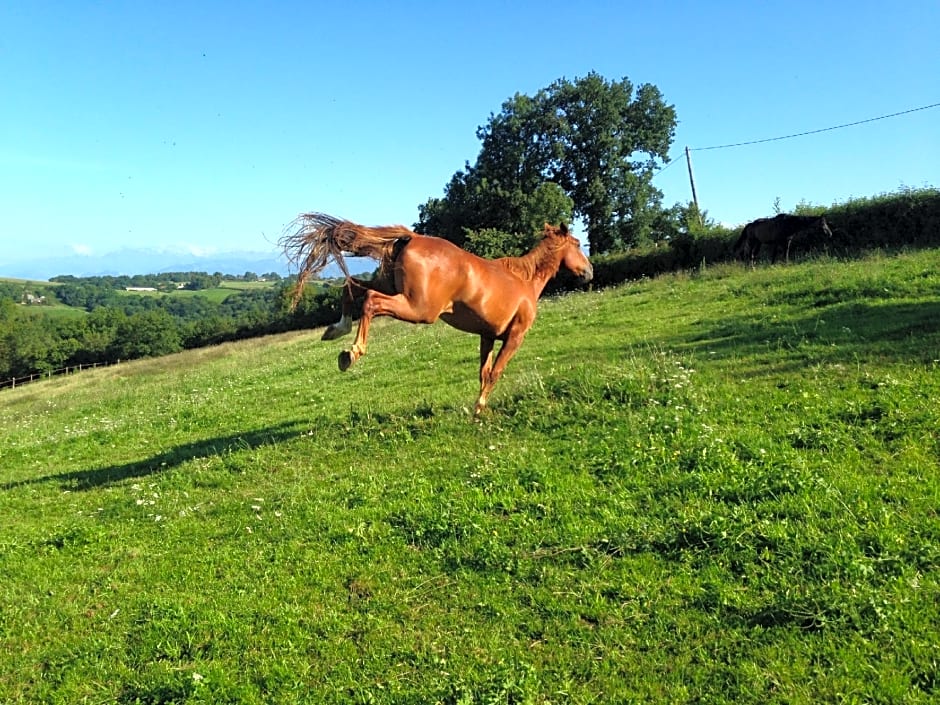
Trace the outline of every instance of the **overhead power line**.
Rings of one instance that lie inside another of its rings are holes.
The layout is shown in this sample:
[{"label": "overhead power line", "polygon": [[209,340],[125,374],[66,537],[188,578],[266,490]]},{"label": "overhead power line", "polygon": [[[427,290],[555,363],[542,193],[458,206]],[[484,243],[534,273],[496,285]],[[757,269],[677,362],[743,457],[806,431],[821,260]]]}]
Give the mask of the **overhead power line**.
[{"label": "overhead power line", "polygon": [[848,123],[819,129],[770,138],[704,147],[695,147],[689,149],[692,151],[702,151],[729,148],[770,142],[777,141],[841,129],[881,120],[895,117],[938,107],[940,103],[936,103],[889,114]]},{"label": "overhead power line", "polygon": [[674,164],[679,161],[679,157],[676,157],[671,160],[658,169],[653,172],[654,176],[658,175]]}]

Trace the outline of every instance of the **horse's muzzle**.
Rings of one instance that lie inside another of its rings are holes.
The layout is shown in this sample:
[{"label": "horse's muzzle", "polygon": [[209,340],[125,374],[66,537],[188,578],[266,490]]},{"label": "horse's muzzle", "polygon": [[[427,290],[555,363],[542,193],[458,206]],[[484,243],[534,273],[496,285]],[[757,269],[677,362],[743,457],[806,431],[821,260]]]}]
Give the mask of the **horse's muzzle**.
[{"label": "horse's muzzle", "polygon": [[593,280],[593,267],[589,264],[588,267],[584,270],[578,274],[579,279],[581,283],[587,283]]}]

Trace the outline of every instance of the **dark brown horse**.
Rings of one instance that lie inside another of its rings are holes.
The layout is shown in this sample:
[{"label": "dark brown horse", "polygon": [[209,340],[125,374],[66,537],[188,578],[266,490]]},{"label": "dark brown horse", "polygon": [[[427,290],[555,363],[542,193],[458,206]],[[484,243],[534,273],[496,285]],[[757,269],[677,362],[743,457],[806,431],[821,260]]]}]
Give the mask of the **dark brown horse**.
[{"label": "dark brown horse", "polygon": [[[300,215],[281,242],[288,260],[299,268],[295,303],[306,281],[323,269],[332,257],[346,274],[342,317],[323,334],[324,339],[335,338],[350,332],[356,299],[364,295],[358,331],[350,349],[339,354],[339,369],[344,371],[365,354],[370,323],[375,316],[390,316],[406,322],[431,324],[439,318],[453,327],[480,336],[480,390],[474,413],[484,411],[489,395],[513,355],[517,352],[537,314],[537,300],[549,280],[564,266],[587,282],[593,277],[593,267],[566,226],[545,226],[543,238],[527,255],[490,260],[476,256],[443,239],[417,234],[402,226],[367,227],[317,212]],[[348,276],[342,253],[371,257],[381,264],[376,279],[365,281]],[[502,342],[494,360],[495,341]]]},{"label": "dark brown horse", "polygon": [[785,256],[788,263],[791,245],[798,236],[811,236],[819,234],[832,238],[832,233],[824,216],[805,216],[785,214],[779,214],[771,218],[760,218],[746,225],[734,247],[735,255],[745,261],[755,262],[762,245],[767,245],[771,251],[771,262],[775,262],[781,245],[786,244]]}]

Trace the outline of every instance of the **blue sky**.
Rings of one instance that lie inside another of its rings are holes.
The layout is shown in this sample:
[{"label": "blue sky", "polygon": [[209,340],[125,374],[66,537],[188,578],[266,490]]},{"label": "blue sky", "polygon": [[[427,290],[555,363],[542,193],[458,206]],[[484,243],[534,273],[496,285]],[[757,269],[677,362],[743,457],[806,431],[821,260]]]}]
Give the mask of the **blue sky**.
[{"label": "blue sky", "polygon": [[[934,0],[883,2],[503,2],[119,2],[7,0],[0,7],[0,273],[10,264],[38,256],[100,254],[127,248],[176,249],[189,252],[272,251],[286,224],[301,211],[320,210],[368,224],[415,223],[418,204],[441,194],[448,179],[480,150],[475,131],[516,92],[532,94],[561,77],[573,79],[594,70],[609,79],[655,84],[677,111],[679,123],[670,157],[683,157],[655,178],[667,205],[691,198],[683,150],[780,136],[844,124],[940,102],[940,4]],[[803,201],[821,204],[940,183],[940,107],[848,128],[758,145],[692,152],[699,202],[718,221],[734,225],[771,213],[776,197],[785,210]]]}]

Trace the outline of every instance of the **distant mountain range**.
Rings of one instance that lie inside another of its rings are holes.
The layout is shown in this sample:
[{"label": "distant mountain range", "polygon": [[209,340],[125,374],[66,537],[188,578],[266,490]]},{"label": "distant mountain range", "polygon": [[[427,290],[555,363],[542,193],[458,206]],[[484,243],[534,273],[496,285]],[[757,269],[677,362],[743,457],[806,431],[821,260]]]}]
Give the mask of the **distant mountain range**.
[{"label": "distant mountain range", "polygon": [[[189,253],[169,252],[141,249],[127,249],[105,255],[95,256],[74,255],[40,258],[10,263],[0,261],[0,277],[46,281],[59,275],[71,275],[77,277],[136,275],[170,272],[198,272],[240,275],[250,272],[260,275],[275,272],[283,276],[291,275],[286,260],[278,253],[252,252],[232,252],[198,256]],[[371,272],[377,267],[376,263],[369,259],[349,257],[345,260],[351,273]],[[326,277],[341,276],[341,270],[332,262],[319,276]]]}]

